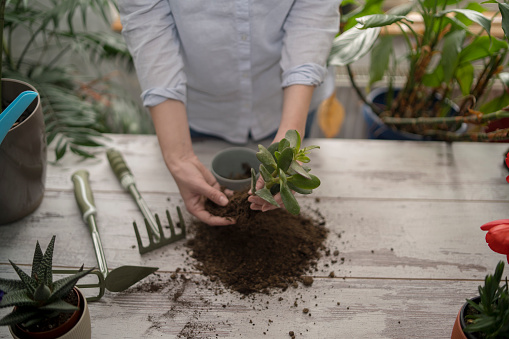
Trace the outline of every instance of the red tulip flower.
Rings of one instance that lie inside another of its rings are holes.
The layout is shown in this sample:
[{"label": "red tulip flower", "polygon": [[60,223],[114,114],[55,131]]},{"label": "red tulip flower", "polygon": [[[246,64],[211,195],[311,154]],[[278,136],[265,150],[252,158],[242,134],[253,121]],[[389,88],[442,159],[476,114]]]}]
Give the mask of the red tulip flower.
[{"label": "red tulip flower", "polygon": [[507,255],[508,261],[509,263],[509,219],[502,219],[489,222],[481,226],[482,231],[489,231],[486,235],[486,241],[492,250],[498,253]]}]

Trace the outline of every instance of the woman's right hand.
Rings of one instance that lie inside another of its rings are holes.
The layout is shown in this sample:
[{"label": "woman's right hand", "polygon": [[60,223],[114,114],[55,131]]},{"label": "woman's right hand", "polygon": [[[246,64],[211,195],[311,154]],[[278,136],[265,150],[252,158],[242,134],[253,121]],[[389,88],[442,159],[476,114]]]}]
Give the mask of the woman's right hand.
[{"label": "woman's right hand", "polygon": [[182,159],[169,166],[172,175],[178,186],[181,195],[184,201],[187,211],[206,224],[213,226],[221,226],[234,224],[235,220],[211,215],[205,208],[205,201],[208,199],[221,206],[226,206],[228,203],[228,199],[224,193],[220,191],[220,186],[215,178],[209,170],[201,163],[197,157],[193,154],[192,156]]}]

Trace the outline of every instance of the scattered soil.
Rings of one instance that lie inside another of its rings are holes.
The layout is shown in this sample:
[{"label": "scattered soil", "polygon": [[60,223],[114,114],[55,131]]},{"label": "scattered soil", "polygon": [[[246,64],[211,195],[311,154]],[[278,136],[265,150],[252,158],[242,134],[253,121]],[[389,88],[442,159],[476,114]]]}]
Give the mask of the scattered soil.
[{"label": "scattered soil", "polygon": [[219,279],[224,286],[245,295],[257,292],[269,294],[270,290],[276,288],[284,290],[298,281],[310,285],[307,278],[304,282],[302,276],[311,270],[320,256],[320,251],[325,249],[324,242],[327,236],[328,231],[323,225],[323,221],[315,220],[301,214],[297,216],[292,215],[283,209],[278,209],[267,212],[254,211],[249,208],[248,196],[247,191],[233,194],[227,207],[222,207],[208,201],[206,207],[212,214],[227,217],[233,217],[237,219],[237,225],[222,227],[212,227],[196,220],[191,226],[191,232],[195,236],[186,243],[191,250],[190,254],[197,262],[194,266],[212,279]]}]

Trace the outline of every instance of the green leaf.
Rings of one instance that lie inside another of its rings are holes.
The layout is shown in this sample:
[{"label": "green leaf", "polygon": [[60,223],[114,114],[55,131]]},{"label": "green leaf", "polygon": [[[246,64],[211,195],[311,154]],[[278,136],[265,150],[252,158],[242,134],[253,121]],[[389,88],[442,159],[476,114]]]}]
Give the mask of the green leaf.
[{"label": "green leaf", "polygon": [[479,110],[485,114],[497,111],[509,105],[509,95],[506,91],[502,91],[500,95],[493,99],[483,104],[479,109]]},{"label": "green leaf", "polygon": [[4,326],[13,325],[20,323],[25,323],[26,320],[30,319],[39,314],[39,312],[35,310],[30,311],[22,310],[17,309],[17,310],[12,312],[8,314],[0,320],[0,326]]},{"label": "green leaf", "polygon": [[285,148],[290,147],[290,142],[285,138],[284,138],[280,140],[278,147],[278,151],[281,152],[285,149]]},{"label": "green leaf", "polygon": [[404,3],[393,7],[386,13],[389,14],[399,16],[405,16],[409,14],[414,8],[416,3],[412,2],[407,2],[409,3]]},{"label": "green leaf", "polygon": [[488,34],[490,34],[491,22],[490,20],[481,13],[477,11],[469,9],[449,9],[451,10],[446,10],[441,12],[436,15],[437,17],[441,17],[446,15],[449,13],[459,13],[463,15],[469,19],[483,27]]},{"label": "green leaf", "polygon": [[21,306],[34,306],[38,304],[37,302],[31,299],[27,290],[19,290],[5,293],[0,302],[0,307]]},{"label": "green leaf", "polygon": [[366,16],[357,19],[357,21],[360,25],[359,29],[365,29],[381,27],[387,26],[397,22],[399,22],[405,19],[410,22],[414,22],[404,16],[387,14],[375,14]]},{"label": "green leaf", "polygon": [[284,182],[281,178],[280,181],[280,186],[281,184],[280,192],[283,203],[285,207],[288,211],[289,212],[294,215],[298,215],[300,212],[300,207],[295,197],[289,188],[286,182]]},{"label": "green leaf", "polygon": [[34,279],[29,276],[16,265],[16,264],[9,260],[12,266],[13,267],[23,283],[25,287],[28,291],[29,293],[33,294],[38,285],[35,279]]},{"label": "green leaf", "polygon": [[288,178],[288,181],[293,183],[295,185],[303,189],[314,189],[320,186],[320,182],[319,178],[311,174],[309,174],[311,178],[312,179],[308,179],[298,174],[295,174]]},{"label": "green leaf", "polygon": [[259,169],[260,174],[261,174],[263,179],[265,182],[266,183],[270,182],[273,178],[271,174],[266,168],[263,164],[260,164]]},{"label": "green leaf", "polygon": [[388,68],[389,64],[390,56],[393,51],[393,40],[392,36],[385,35],[387,36],[381,36],[380,40],[373,48],[371,52],[371,56],[370,67],[369,71],[370,75],[369,86],[376,82],[382,80],[383,77]]},{"label": "green leaf", "polygon": [[439,64],[431,73],[427,73],[423,76],[422,83],[426,86],[433,88],[435,88],[441,86],[441,85],[444,80],[444,72],[443,65]]},{"label": "green leaf", "polygon": [[328,62],[330,65],[341,66],[348,65],[362,58],[366,54],[368,53],[377,39],[380,32],[380,27],[360,30],[357,26],[337,36],[333,43]]},{"label": "green leaf", "polygon": [[73,288],[79,279],[90,273],[93,269],[93,268],[85,271],[83,270],[73,275],[65,277],[53,283],[53,289],[51,297],[49,298],[49,302],[53,302],[58,299],[65,297]]},{"label": "green leaf", "polygon": [[75,306],[66,302],[60,299],[39,308],[42,310],[49,311],[67,312],[68,313],[73,312],[79,309]]},{"label": "green leaf", "polygon": [[304,177],[308,179],[312,179],[311,178],[307,171],[295,160],[293,160],[290,166],[290,169]]},{"label": "green leaf", "polygon": [[502,27],[506,38],[509,38],[509,5],[505,3],[498,3],[498,5],[502,18]]},{"label": "green leaf", "polygon": [[484,36],[477,37],[470,43],[461,50],[459,57],[459,64],[461,65],[465,63],[471,63],[474,61],[478,60],[495,55],[500,52],[508,48],[507,42],[501,40],[494,37]]},{"label": "green leaf", "polygon": [[0,278],[0,290],[2,290],[5,292],[10,292],[25,289],[25,286],[22,281],[19,280],[9,279]]},{"label": "green leaf", "polygon": [[293,149],[291,148],[285,148],[281,153],[279,157],[277,162],[278,166],[282,171],[286,172],[290,166],[293,160]]},{"label": "green leaf", "polygon": [[259,150],[256,154],[257,157],[260,162],[265,165],[268,166],[275,168],[277,167],[276,161],[275,161],[273,156],[262,144],[258,145]]},{"label": "green leaf", "polygon": [[444,37],[443,44],[442,52],[441,63],[443,67],[444,75],[444,81],[449,82],[453,76],[458,63],[458,56],[461,51],[464,40],[466,35],[465,31],[459,30],[461,31],[454,31],[448,34]]},{"label": "green leaf", "polygon": [[291,182],[287,182],[288,187],[292,190],[298,193],[306,195],[312,193],[312,190],[308,189],[303,189],[296,186]]},{"label": "green leaf", "polygon": [[[255,194],[254,193],[256,190],[256,173],[254,169],[255,168],[251,168],[251,193]],[[261,167],[264,165],[260,164],[260,168]]]},{"label": "green leaf", "polygon": [[301,145],[301,139],[300,135],[297,130],[288,130],[285,135],[285,139],[289,141],[289,147],[299,150]]},{"label": "green leaf", "polygon": [[468,95],[470,92],[474,79],[474,68],[472,64],[466,64],[461,65],[457,68],[455,76],[460,88],[463,95]]},{"label": "green leaf", "polygon": [[255,194],[264,200],[270,203],[275,206],[280,207],[276,200],[274,198],[269,189],[265,188],[263,188],[255,192]]},{"label": "green leaf", "polygon": [[42,258],[43,260],[43,255],[42,250],[40,246],[39,241],[37,241],[32,262],[32,268],[31,277],[35,279],[37,277],[35,276],[41,277],[44,275],[43,270],[41,266]]}]

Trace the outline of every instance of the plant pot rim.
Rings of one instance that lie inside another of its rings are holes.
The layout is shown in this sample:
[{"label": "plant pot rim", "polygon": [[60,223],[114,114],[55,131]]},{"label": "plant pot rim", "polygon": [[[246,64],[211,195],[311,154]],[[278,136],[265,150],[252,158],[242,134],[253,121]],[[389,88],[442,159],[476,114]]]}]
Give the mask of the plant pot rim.
[{"label": "plant pot rim", "polygon": [[[248,188],[252,178],[234,179],[225,174],[225,168],[229,168],[230,173],[241,173],[242,163],[247,162],[250,167],[255,169],[256,172],[258,172],[259,161],[256,156],[257,151],[248,147],[235,147],[229,147],[220,151],[213,156],[210,169],[212,173],[220,185],[232,190],[240,190]],[[232,158],[235,163],[234,168],[230,168],[229,166],[222,166],[222,161],[230,161]]]},{"label": "plant pot rim", "polygon": [[[35,87],[25,81],[17,79],[7,78],[1,78],[2,83],[5,82],[13,82],[26,86],[38,94],[35,101],[35,106],[30,113],[30,115],[37,111],[40,105],[41,100],[40,99],[40,94],[36,89]],[[14,126],[12,126],[9,130],[9,132],[17,129],[26,123],[25,122],[29,119],[25,119],[20,123]],[[30,108],[33,104],[33,103],[28,107]]]}]

